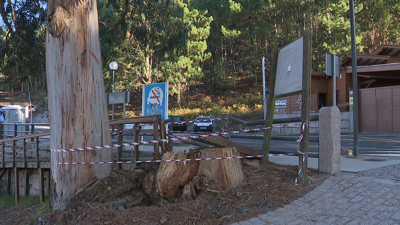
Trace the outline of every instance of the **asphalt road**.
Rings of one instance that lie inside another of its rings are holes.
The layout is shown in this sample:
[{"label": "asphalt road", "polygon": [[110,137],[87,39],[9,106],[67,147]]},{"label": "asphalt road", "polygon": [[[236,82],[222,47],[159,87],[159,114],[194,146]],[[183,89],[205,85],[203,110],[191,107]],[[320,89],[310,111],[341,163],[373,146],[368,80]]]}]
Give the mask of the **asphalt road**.
[{"label": "asphalt road", "polygon": [[[359,154],[362,155],[376,154],[388,156],[392,155],[396,156],[400,156],[400,134],[396,133],[359,133]],[[292,148],[300,145],[294,140],[299,136],[281,135],[273,135],[270,149],[271,153],[283,153],[292,152]],[[230,140],[244,145],[250,147],[257,149],[261,149],[263,140],[251,135],[245,138],[236,138],[232,135]],[[341,150],[354,150],[353,134],[341,134]],[[309,148],[310,156],[314,156],[318,154],[319,146],[319,142],[317,142],[318,134],[310,134],[310,143]],[[276,139],[289,139],[292,138],[292,140],[273,140]]]}]

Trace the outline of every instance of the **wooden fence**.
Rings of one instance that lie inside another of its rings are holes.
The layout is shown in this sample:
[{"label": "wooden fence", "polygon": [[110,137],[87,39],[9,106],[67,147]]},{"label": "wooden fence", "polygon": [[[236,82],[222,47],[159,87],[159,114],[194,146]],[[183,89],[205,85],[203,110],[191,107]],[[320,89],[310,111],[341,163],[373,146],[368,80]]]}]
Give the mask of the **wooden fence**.
[{"label": "wooden fence", "polygon": [[[4,139],[0,139],[0,181],[7,173],[7,180],[6,189],[9,193],[11,189],[11,181],[12,171],[14,171],[15,187],[15,201],[17,206],[19,201],[19,170],[25,170],[24,177],[24,192],[26,196],[29,192],[28,187],[28,169],[39,169],[39,183],[40,201],[44,201],[45,194],[44,177],[44,173],[47,172],[47,177],[50,178],[50,141],[48,137],[50,137],[50,131],[39,133],[26,135]],[[146,132],[153,133],[154,140],[166,139],[166,132],[164,120],[158,115],[153,116],[148,116],[111,120],[109,123],[111,131],[116,134],[116,144],[123,144],[124,140],[123,136],[128,136],[133,133],[133,138],[136,143],[139,139],[139,132]],[[140,129],[142,124],[153,124],[153,128],[149,130],[137,129],[128,130],[124,135],[119,135],[126,124],[133,124]],[[167,143],[163,142],[154,144],[154,151],[155,157],[160,157],[160,153],[159,148],[161,147],[162,153],[166,152],[168,147]],[[116,152],[113,161],[122,161],[122,146],[112,150]],[[46,179],[46,186],[47,194],[50,194],[50,179]],[[139,161],[139,150],[137,145],[135,145],[135,159]],[[91,146],[80,146],[83,147],[93,147]],[[118,164],[120,169],[122,164]]]}]

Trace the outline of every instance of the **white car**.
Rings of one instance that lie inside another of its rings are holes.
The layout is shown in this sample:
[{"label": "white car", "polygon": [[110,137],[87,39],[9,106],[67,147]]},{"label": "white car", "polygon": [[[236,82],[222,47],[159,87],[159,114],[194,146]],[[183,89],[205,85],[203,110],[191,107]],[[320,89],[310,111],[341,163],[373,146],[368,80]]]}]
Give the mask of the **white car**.
[{"label": "white car", "polygon": [[212,132],[213,130],[213,120],[209,117],[198,117],[195,119],[194,126],[194,130],[195,132],[202,131],[208,131]]}]

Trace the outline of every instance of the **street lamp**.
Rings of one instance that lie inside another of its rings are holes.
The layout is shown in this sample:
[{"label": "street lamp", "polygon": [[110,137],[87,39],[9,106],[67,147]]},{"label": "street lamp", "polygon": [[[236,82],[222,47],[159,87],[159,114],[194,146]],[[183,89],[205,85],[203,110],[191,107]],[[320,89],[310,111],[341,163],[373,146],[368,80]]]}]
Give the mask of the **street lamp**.
[{"label": "street lamp", "polygon": [[109,66],[110,68],[113,72],[112,88],[112,93],[114,93],[114,80],[115,70],[119,69],[118,68],[118,63],[114,61],[110,63]]},{"label": "street lamp", "polygon": [[[113,72],[112,88],[112,93],[114,93],[114,80],[115,70],[119,69],[118,68],[118,63],[114,61],[110,63],[109,66],[110,68]],[[112,104],[112,119],[114,119],[114,104]]]}]

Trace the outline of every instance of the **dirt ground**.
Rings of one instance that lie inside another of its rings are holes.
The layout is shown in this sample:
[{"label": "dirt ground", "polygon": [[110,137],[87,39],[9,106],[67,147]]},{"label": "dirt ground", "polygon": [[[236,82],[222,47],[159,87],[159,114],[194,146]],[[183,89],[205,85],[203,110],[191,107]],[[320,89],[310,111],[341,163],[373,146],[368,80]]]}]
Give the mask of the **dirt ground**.
[{"label": "dirt ground", "polygon": [[[101,180],[96,180],[90,183],[72,198],[66,210],[53,212],[49,211],[39,214],[34,221],[29,219],[39,210],[41,206],[33,206],[14,209],[0,209],[0,224],[228,224],[249,219],[256,216],[281,207],[306,194],[324,181],[329,175],[314,170],[308,169],[308,182],[301,184],[295,184],[295,178],[297,174],[297,166],[285,166],[272,163],[260,164],[258,159],[242,160],[246,178],[244,183],[239,187],[229,191],[216,190],[206,187],[199,188],[197,197],[191,201],[176,199],[172,202],[162,199],[155,193],[146,194],[143,182],[147,174],[153,174],[157,168],[159,164],[144,164],[129,171],[119,170],[114,167],[109,177]],[[122,204],[115,203],[115,202],[123,199]],[[123,205],[126,201],[126,209]]]}]

